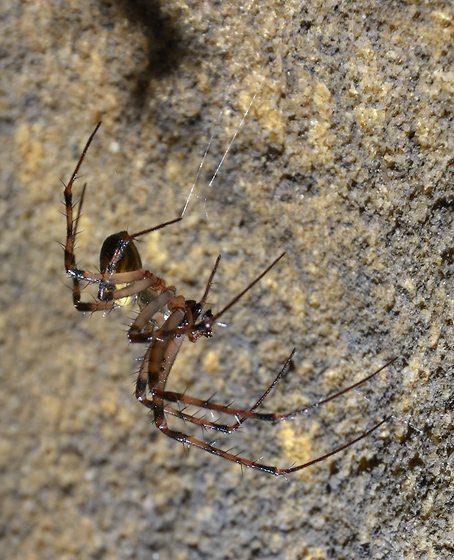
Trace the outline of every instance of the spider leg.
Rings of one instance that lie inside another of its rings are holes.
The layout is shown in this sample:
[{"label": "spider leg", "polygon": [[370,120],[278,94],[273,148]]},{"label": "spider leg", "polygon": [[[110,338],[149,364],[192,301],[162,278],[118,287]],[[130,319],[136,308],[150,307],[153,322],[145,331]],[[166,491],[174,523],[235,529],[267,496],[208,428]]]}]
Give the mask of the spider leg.
[{"label": "spider leg", "polygon": [[[247,417],[238,417],[236,423],[231,425],[221,424],[192,416],[168,406],[164,406],[164,412],[181,419],[198,425],[202,427],[220,431],[228,434],[232,433],[240,427],[247,419]],[[263,401],[268,395],[288,368],[288,366],[296,350],[294,349],[277,376],[267,389],[249,411],[254,411]]]},{"label": "spider leg", "polygon": [[[266,390],[260,397],[255,404],[251,407],[250,411],[252,412],[261,405],[264,400],[272,390],[287,370],[290,363],[296,351],[295,347],[286,361],[284,365],[276,377]],[[227,427],[230,428],[229,433],[232,432],[243,424],[248,418],[243,416],[238,418],[236,423]]]},{"label": "spider leg", "polygon": [[[143,404],[149,408],[154,408],[151,402],[146,395],[148,386],[152,394],[158,388],[164,389],[169,373],[185,337],[168,337],[163,339],[155,340],[148,348],[141,365],[136,385],[136,398]],[[174,328],[180,324],[185,318],[185,304],[183,296],[179,296],[168,302],[173,304],[169,318],[165,321],[164,326]]]},{"label": "spider leg", "polygon": [[153,408],[155,416],[155,422],[160,431],[169,437],[183,444],[190,445],[246,467],[255,469],[277,476],[281,476],[301,470],[326,459],[342,451],[361,440],[367,437],[392,417],[389,416],[377,424],[371,429],[349,442],[324,455],[305,463],[291,468],[283,469],[278,467],[265,465],[251,460],[245,459],[227,452],[178,431],[172,430],[168,427],[165,417],[165,409],[160,398],[153,395]]},{"label": "spider leg", "polygon": [[[183,412],[175,409],[167,405],[163,407],[165,413],[178,418],[185,421],[195,424],[202,427],[219,431],[229,434],[239,427],[239,424],[232,426],[220,424],[216,422],[212,422],[205,419],[190,415]],[[150,408],[154,408],[151,400],[150,402]]]},{"label": "spider leg", "polygon": [[285,370],[286,365],[276,379],[251,410],[243,410],[217,404],[174,392],[162,390],[160,387],[153,388],[153,393],[162,400],[166,400],[172,402],[182,402],[186,404],[217,411],[222,413],[245,418],[252,418],[258,420],[268,421],[274,423],[292,419],[309,411],[329,402],[350,391],[370,380],[380,372],[398,359],[394,358],[376,371],[354,384],[324,399],[302,409],[283,414],[271,413],[258,413],[253,411],[259,405],[275,385]]},{"label": "spider leg", "polygon": [[[111,273],[108,277],[108,282],[105,281],[106,273],[94,273],[75,268],[67,270],[67,274],[73,279],[73,299],[75,307],[80,311],[94,311],[110,309],[120,306],[117,301],[127,297],[134,296],[150,288],[160,295],[163,291],[171,290],[174,297],[176,290],[174,286],[167,286],[163,280],[147,270],[142,268],[127,272]],[[99,284],[98,297],[101,301],[91,302],[80,302],[80,291],[79,282],[81,281]],[[127,284],[126,286],[113,290],[106,291],[106,286],[117,286],[123,284]]]},{"label": "spider leg", "polygon": [[81,202],[79,206],[79,212],[75,222],[73,218],[73,211],[74,207],[72,199],[72,187],[76,178],[83,161],[96,133],[101,125],[101,122],[99,122],[90,136],[81,155],[69,182],[65,187],[64,194],[66,212],[67,230],[67,239],[65,249],[65,266],[67,273],[71,270],[75,269],[75,257],[74,250],[76,231],[85,189],[85,186],[82,193]]},{"label": "spider leg", "polygon": [[166,290],[145,306],[140,312],[131,326],[128,332],[128,337],[130,342],[144,342],[148,341],[148,333],[142,333],[142,330],[146,327],[153,316],[161,309],[165,307],[175,296],[175,288],[172,286],[168,286]]},{"label": "spider leg", "polygon": [[[102,301],[83,302],[80,298],[81,293],[80,286],[80,281],[84,281],[90,283],[98,283],[100,286],[103,281],[103,274],[90,272],[75,268],[67,271],[67,274],[73,279],[73,302],[76,309],[81,312],[107,310],[120,306],[116,301],[129,296],[136,295],[149,288],[156,289],[161,289],[164,284],[162,280],[145,269],[141,269],[129,272],[119,273],[111,275],[110,280],[114,285],[125,283],[130,284],[120,289],[109,291],[104,291]],[[167,289],[174,289],[172,286]]]},{"label": "spider leg", "polygon": [[85,158],[87,152],[102,122],[99,122],[90,136],[85,146],[74,171],[67,185],[65,185],[64,194],[66,212],[67,232],[67,236],[64,254],[64,259],[66,272],[73,279],[73,303],[76,309],[83,312],[89,311],[108,310],[114,308],[116,303],[112,301],[106,302],[85,302],[81,301],[81,296],[80,281],[84,280],[90,283],[94,282],[98,282],[94,275],[88,272],[78,270],[76,266],[75,251],[75,243],[82,206],[86,190],[86,184],[83,188],[76,218],[74,220],[73,213],[74,209],[72,188],[77,177],[80,168]]},{"label": "spider leg", "polygon": [[[164,389],[168,376],[185,337],[181,336],[169,336],[153,340],[148,348],[139,371],[136,387],[136,398],[143,404],[154,411],[155,419],[165,412],[204,427],[229,432],[230,427],[221,425],[191,416],[164,405],[161,399],[155,397],[155,392],[161,388]],[[175,297],[174,292],[167,290],[146,306],[139,315],[130,330],[129,337],[132,342],[139,342],[143,340],[141,331],[153,315],[166,304],[171,312],[170,316],[163,325],[163,330],[173,330],[185,321],[189,326],[193,324],[194,316],[200,313],[208,295],[221,257],[218,256],[207,283],[203,298],[196,304],[192,302],[186,302],[182,296]],[[146,397],[147,386],[152,394],[152,401]]]},{"label": "spider leg", "polygon": [[72,278],[73,284],[73,303],[75,308],[79,311],[105,311],[111,309],[115,306],[114,302],[85,302],[81,301],[81,296],[80,281],[84,280],[88,282],[98,282],[92,278],[93,274],[78,270],[76,266],[76,258],[74,249],[75,245],[77,232],[87,185],[83,186],[76,218],[74,220],[73,213],[74,209],[72,188],[79,172],[79,170],[96,133],[101,125],[99,121],[87,142],[69,182],[65,187],[64,193],[66,213],[66,230],[65,263],[66,273]]},{"label": "spider leg", "polygon": [[220,260],[221,260],[221,255],[219,255],[216,259],[215,263],[210,275],[208,282],[207,282],[204,294],[198,304],[202,307],[204,305],[208,296],[210,290],[212,286],[213,280],[218,268]]},{"label": "spider leg", "polygon": [[[158,340],[151,344],[146,354],[138,380],[136,396],[144,405],[153,410],[155,423],[158,429],[169,437],[189,446],[190,445],[246,467],[253,468],[279,477],[305,468],[340,452],[368,436],[392,417],[387,417],[371,429],[365,432],[354,439],[330,452],[304,464],[286,469],[267,465],[246,459],[222,450],[186,434],[169,428],[165,416],[166,412],[200,425],[211,427],[208,421],[191,417],[164,405],[164,399],[198,405],[210,409],[242,416],[276,421],[283,420],[285,415],[264,415],[248,411],[236,410],[183,395],[166,391],[157,386],[164,387],[172,366],[184,337],[173,337],[169,339]],[[318,407],[322,402],[327,402],[366,381],[384,368],[380,368],[370,376],[317,404]],[[178,315],[174,312],[164,324],[165,328],[172,327],[171,323],[177,323],[184,318],[184,314]],[[285,370],[285,365],[276,379],[256,404],[257,407],[272,389]],[[147,380],[150,386],[152,400],[145,397]],[[142,378],[144,370],[148,370],[148,379]],[[159,349],[155,350],[156,345]]]},{"label": "spider leg", "polygon": [[85,193],[86,185],[83,188],[76,219],[73,218],[73,214],[74,206],[72,196],[72,188],[80,168],[92,141],[102,122],[99,122],[92,133],[87,142],[69,182],[65,187],[64,192],[67,228],[67,236],[64,254],[64,259],[66,271],[73,278],[73,300],[74,306],[82,311],[87,311],[96,310],[91,303],[85,303],[80,301],[81,293],[79,278],[75,277],[72,273],[76,270],[75,251],[74,250],[78,224]]}]

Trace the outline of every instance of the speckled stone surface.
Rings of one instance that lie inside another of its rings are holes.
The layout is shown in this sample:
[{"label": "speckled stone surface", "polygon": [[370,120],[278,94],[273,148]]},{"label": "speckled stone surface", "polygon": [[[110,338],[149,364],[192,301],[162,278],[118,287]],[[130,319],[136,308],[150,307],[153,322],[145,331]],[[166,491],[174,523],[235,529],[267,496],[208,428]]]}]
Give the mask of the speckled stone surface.
[{"label": "speckled stone surface", "polygon": [[[452,452],[453,368],[454,197],[453,176],[454,11],[450,2],[252,2],[115,2],[10,2],[0,1],[1,88],[0,235],[1,326],[0,545],[3,557],[17,560],[130,559],[451,559],[454,544]],[[219,310],[284,250],[287,254],[256,288],[225,316],[213,339],[185,345],[172,371],[168,388],[245,407],[252,405],[295,347],[291,370],[267,401],[264,410],[286,411],[302,407],[359,380],[394,356],[401,358],[371,382],[300,419],[276,425],[247,422],[239,434],[217,439],[219,445],[282,467],[310,460],[339,446],[390,414],[396,417],[370,437],[327,461],[281,479],[240,467],[196,449],[189,451],[156,431],[147,412],[133,397],[135,361],[146,350],[128,345],[125,332],[133,310],[84,317],[73,309],[58,242],[65,241],[61,180],[67,181],[97,120],[104,122],[85,160],[75,194],[88,184],[76,256],[81,267],[96,271],[99,247],[106,236],[121,229],[140,230],[180,215],[211,133],[214,140],[183,221],[143,239],[140,248],[145,265],[189,298],[199,298],[217,254],[223,256],[209,304]],[[258,94],[212,187],[207,184],[259,86]]]}]

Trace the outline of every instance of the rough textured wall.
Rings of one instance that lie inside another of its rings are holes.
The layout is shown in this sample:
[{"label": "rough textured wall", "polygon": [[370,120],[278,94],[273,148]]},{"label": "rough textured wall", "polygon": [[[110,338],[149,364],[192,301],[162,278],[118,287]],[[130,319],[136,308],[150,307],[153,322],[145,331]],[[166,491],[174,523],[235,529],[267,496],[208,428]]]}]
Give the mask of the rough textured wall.
[{"label": "rough textured wall", "polygon": [[[1,290],[1,549],[14,559],[231,559],[451,558],[454,542],[452,513],[453,303],[453,168],[454,12],[450,2],[296,2],[165,2],[3,2],[1,8]],[[215,401],[250,407],[295,346],[291,371],[268,399],[265,410],[294,410],[357,381],[396,355],[401,359],[363,387],[298,420],[274,426],[248,421],[242,431],[217,443],[279,467],[302,462],[332,450],[391,414],[396,418],[366,440],[320,464],[282,479],[251,471],[194,449],[189,451],[158,433],[145,409],[132,397],[134,361],[145,349],[128,346],[125,330],[133,311],[83,317],[72,308],[59,243],[65,241],[61,179],[67,182],[88,136],[100,118],[104,122],[89,152],[75,191],[88,183],[77,253],[79,265],[96,270],[98,250],[105,236],[122,229],[139,230],[180,215],[211,133],[213,145],[183,221],[141,241],[143,262],[187,297],[199,297],[218,253],[223,258],[209,304],[218,310],[284,250],[288,254],[251,293],[226,314],[213,339],[186,344],[172,371],[169,388],[204,398],[216,392]],[[260,83],[261,88],[224,164],[211,187],[207,184]]]}]

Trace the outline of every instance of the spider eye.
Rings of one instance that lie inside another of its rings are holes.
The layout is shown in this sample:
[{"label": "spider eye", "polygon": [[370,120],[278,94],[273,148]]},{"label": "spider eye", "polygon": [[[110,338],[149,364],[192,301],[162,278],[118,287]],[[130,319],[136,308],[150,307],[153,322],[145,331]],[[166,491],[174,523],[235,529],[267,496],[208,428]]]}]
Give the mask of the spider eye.
[{"label": "spider eye", "polygon": [[[113,272],[115,273],[128,272],[142,268],[142,264],[140,256],[136,246],[131,240],[123,250],[123,254]],[[104,273],[111,261],[115,252],[120,246],[121,243],[128,234],[125,230],[107,237],[102,246],[100,253],[100,267],[101,273]]]}]

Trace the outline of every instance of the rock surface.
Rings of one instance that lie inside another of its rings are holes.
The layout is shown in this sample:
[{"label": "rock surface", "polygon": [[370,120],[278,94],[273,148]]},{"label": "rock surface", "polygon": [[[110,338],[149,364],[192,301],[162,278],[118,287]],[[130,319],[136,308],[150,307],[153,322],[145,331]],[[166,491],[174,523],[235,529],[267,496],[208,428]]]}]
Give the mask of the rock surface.
[{"label": "rock surface", "polygon": [[[222,2],[91,2],[1,3],[2,88],[1,235],[2,372],[1,383],[1,549],[17,560],[65,559],[320,559],[451,558],[453,545],[452,488],[453,330],[453,172],[454,10],[449,2],[402,3],[352,2]],[[223,255],[209,304],[219,310],[284,250],[287,255],[255,289],[222,318],[228,328],[216,328],[214,339],[185,344],[171,374],[169,388],[224,403],[250,407],[296,347],[291,370],[262,408],[284,412],[307,405],[366,376],[395,355],[399,360],[364,386],[299,419],[276,425],[248,422],[240,433],[216,440],[219,445],[279,466],[301,463],[332,450],[391,414],[396,417],[371,437],[320,464],[280,479],[240,467],[193,448],[189,451],[158,433],[145,409],[133,399],[133,361],[146,350],[127,345],[128,310],[83,317],[72,308],[59,243],[65,241],[61,180],[68,181],[88,136],[98,120],[104,121],[83,165],[75,194],[88,184],[76,256],[81,267],[96,271],[98,250],[107,235],[126,228],[137,231],[180,215],[211,134],[214,140],[183,221],[143,239],[140,248],[145,265],[191,299],[201,295],[217,254]],[[207,184],[256,92],[252,106],[212,187]]]}]

